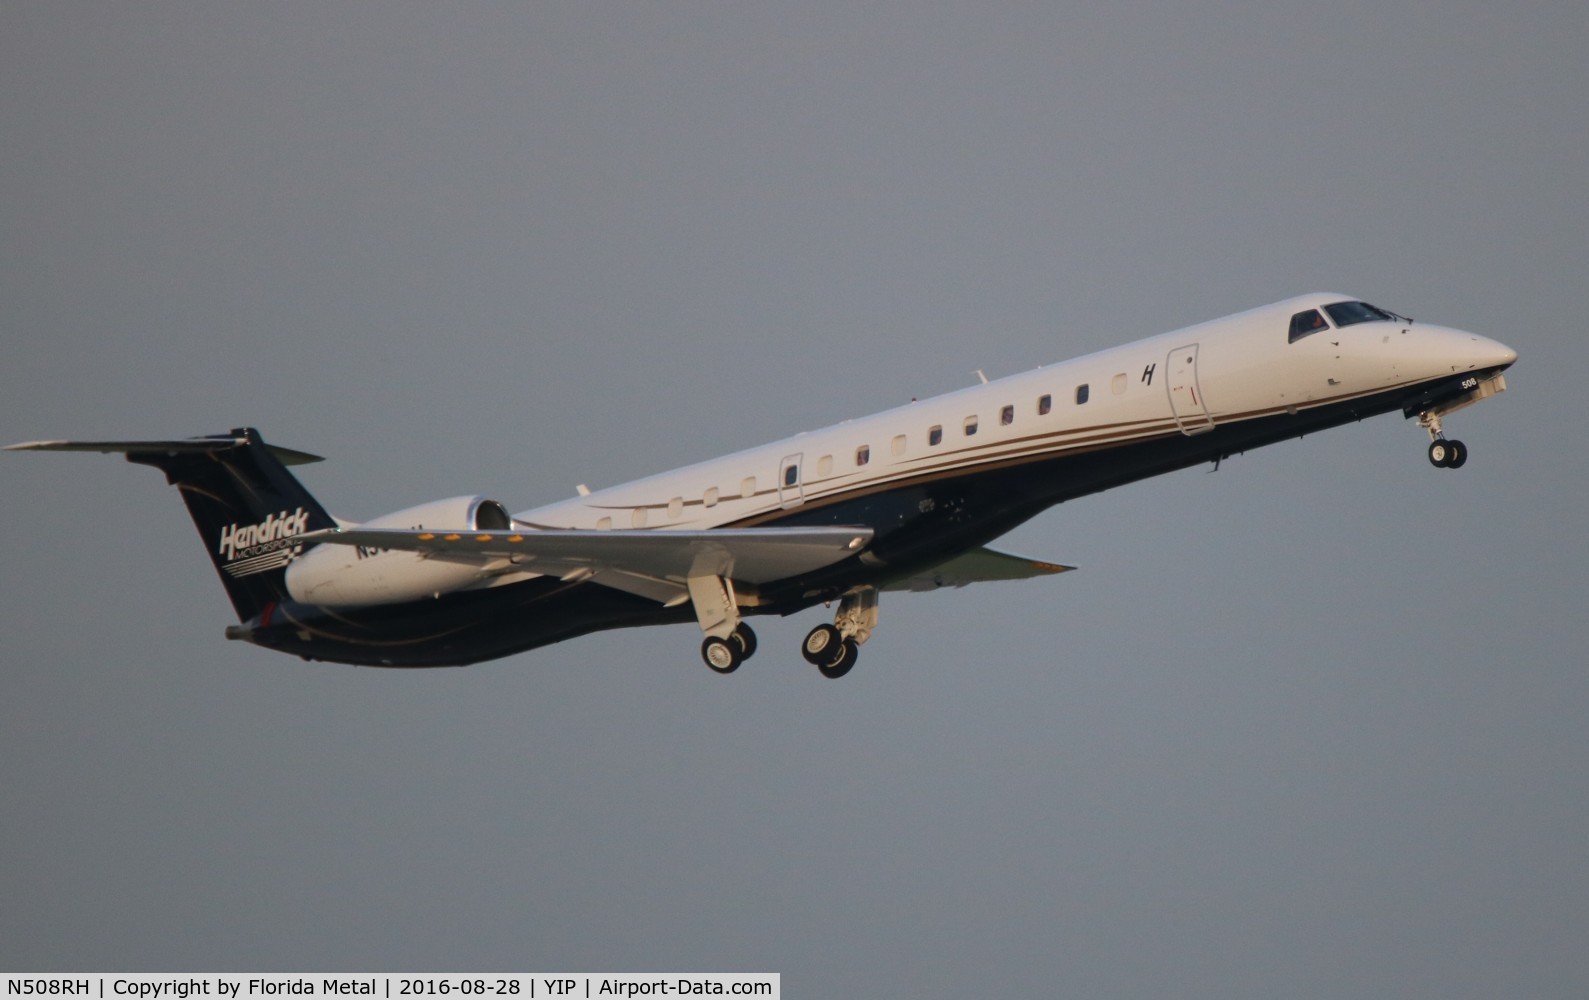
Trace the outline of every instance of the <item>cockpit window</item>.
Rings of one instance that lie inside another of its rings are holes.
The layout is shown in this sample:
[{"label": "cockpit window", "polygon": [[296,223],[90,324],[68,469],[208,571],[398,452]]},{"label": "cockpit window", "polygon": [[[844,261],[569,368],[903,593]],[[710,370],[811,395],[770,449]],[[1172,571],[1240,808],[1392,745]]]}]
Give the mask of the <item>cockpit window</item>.
[{"label": "cockpit window", "polygon": [[1350,301],[1325,305],[1324,309],[1337,326],[1342,327],[1365,322],[1393,322],[1396,317],[1387,311],[1379,309],[1367,303],[1358,301]]},{"label": "cockpit window", "polygon": [[1328,324],[1316,309],[1294,314],[1291,320],[1289,336],[1289,342],[1294,342],[1310,334],[1329,329]]}]

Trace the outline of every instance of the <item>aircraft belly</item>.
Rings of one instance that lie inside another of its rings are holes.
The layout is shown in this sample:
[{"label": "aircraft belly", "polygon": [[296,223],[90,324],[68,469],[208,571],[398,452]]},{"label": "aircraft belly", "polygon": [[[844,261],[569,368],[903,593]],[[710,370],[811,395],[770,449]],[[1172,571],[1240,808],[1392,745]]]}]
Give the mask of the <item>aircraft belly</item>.
[{"label": "aircraft belly", "polygon": [[267,623],[249,622],[247,639],[259,645],[315,660],[383,667],[422,667],[461,666],[528,650],[604,629],[692,620],[690,608],[665,608],[656,602],[595,584],[568,584],[546,577],[515,584],[385,607],[362,609],[330,609],[288,602],[271,610]]}]

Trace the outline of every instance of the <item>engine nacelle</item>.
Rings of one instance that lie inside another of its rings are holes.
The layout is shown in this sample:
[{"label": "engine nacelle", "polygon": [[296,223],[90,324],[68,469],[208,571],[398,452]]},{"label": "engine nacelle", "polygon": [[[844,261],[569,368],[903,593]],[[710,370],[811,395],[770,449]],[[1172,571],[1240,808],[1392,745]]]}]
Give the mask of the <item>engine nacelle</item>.
[{"label": "engine nacelle", "polygon": [[[442,557],[427,558],[413,552],[321,543],[287,566],[285,578],[286,587],[294,601],[328,607],[351,607],[393,604],[425,599],[476,586],[490,578],[477,564],[450,561]],[[448,530],[507,530],[512,521],[502,504],[476,495],[435,501],[382,516],[363,523],[359,527]]]}]

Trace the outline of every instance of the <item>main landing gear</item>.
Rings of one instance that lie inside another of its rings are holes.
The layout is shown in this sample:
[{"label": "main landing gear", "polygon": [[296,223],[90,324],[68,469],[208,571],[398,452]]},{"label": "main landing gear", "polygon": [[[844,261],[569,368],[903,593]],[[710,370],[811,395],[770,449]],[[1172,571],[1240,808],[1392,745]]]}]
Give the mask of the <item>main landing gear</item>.
[{"label": "main landing gear", "polygon": [[[702,658],[709,668],[720,674],[732,673],[756,652],[758,644],[754,631],[739,618],[737,599],[731,581],[721,577],[704,577],[690,580],[692,600],[705,636],[701,649]],[[878,594],[875,587],[861,587],[844,595],[832,624],[821,624],[806,635],[801,649],[804,659],[816,666],[825,678],[838,678],[848,674],[858,659],[859,646],[870,636],[878,621]]]},{"label": "main landing gear", "polygon": [[710,669],[722,674],[732,673],[757,650],[756,634],[742,621],[732,579],[704,571],[687,579],[689,598],[705,637],[701,649],[702,658]]},{"label": "main landing gear", "polygon": [[842,599],[833,624],[819,625],[808,633],[802,645],[802,654],[806,660],[816,666],[824,677],[835,679],[843,676],[851,670],[858,658],[858,648],[870,635],[878,620],[878,593],[875,587],[862,587],[847,593]]}]

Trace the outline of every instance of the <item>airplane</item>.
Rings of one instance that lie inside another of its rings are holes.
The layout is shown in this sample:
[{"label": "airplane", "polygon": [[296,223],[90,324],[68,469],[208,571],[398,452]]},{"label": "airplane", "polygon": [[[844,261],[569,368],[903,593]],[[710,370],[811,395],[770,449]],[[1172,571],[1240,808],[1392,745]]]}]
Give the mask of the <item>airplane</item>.
[{"label": "airplane", "polygon": [[181,440],[26,442],[6,450],[103,452],[159,469],[180,492],[238,615],[225,637],[314,660],[383,667],[462,667],[602,630],[694,621],[703,635],[701,656],[713,671],[730,674],[758,650],[748,616],[786,615],[837,601],[836,614],[804,636],[800,653],[827,678],[847,675],[879,621],[879,594],[1048,576],[1074,567],[1002,553],[986,545],[1052,505],[1112,488],[1399,409],[1427,432],[1431,465],[1453,470],[1467,463],[1468,447],[1444,436],[1443,417],[1502,392],[1517,352],[1493,339],[1450,327],[1420,323],[1349,296],[1316,292],[902,406],[675,470],[517,513],[481,495],[442,499],[358,523],[332,517],[287,468],[321,458],[266,443],[252,427]]}]

